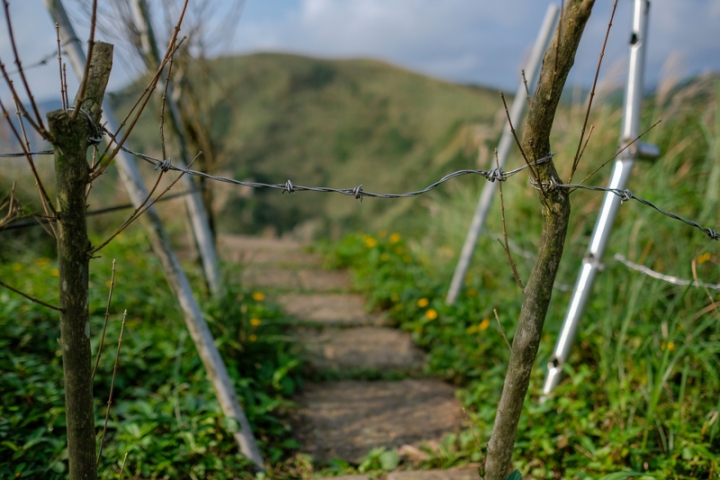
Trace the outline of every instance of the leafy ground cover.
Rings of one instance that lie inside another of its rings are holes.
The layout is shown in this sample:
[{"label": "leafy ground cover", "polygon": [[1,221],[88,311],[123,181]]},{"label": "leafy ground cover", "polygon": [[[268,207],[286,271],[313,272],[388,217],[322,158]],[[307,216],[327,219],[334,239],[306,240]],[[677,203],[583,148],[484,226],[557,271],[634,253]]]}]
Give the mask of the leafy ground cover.
[{"label": "leafy ground cover", "polygon": [[[516,467],[532,478],[594,478],[623,469],[643,472],[644,478],[718,478],[720,471],[720,386],[718,379],[720,344],[720,296],[716,290],[672,285],[633,271],[612,259],[615,252],[669,275],[718,283],[719,246],[697,231],[634,203],[626,203],[617,221],[606,257],[605,269],[597,281],[566,370],[566,379],[545,403],[538,402],[548,359],[569,300],[570,292],[602,196],[579,191],[573,195],[573,218],[568,243],[520,427],[516,447]],[[508,260],[493,234],[482,237],[461,298],[451,307],[443,299],[479,192],[477,188],[457,186],[447,195],[429,201],[429,215],[419,218],[414,231],[424,229],[424,235],[405,236],[398,233],[352,234],[337,243],[318,247],[327,254],[328,266],[353,268],[357,288],[369,296],[369,308],[387,310],[398,327],[411,332],[416,342],[429,352],[429,372],[456,384],[468,416],[467,430],[436,445],[426,446],[424,459],[414,461],[414,468],[445,467],[483,460],[482,446],[489,440],[509,354],[503,332],[511,342],[523,295],[513,278]],[[715,228],[719,222],[716,181],[720,167],[717,145],[718,114],[712,96],[692,99],[687,91],[698,86],[678,90],[673,98],[648,105],[648,115],[664,120],[646,139],[659,145],[665,155],[654,163],[639,163],[629,188],[638,195]],[[524,278],[532,265],[535,233],[540,231],[531,188],[511,180],[504,185],[507,224],[520,276]],[[618,129],[619,113],[604,107],[593,115],[598,127],[586,153],[581,179],[612,155]],[[573,152],[578,138],[561,129],[554,144],[559,162]],[[499,205],[485,230],[501,232]],[[572,126],[572,110],[569,117],[558,121]],[[382,452],[374,452],[378,464]]]},{"label": "leafy ground cover", "polygon": [[[150,252],[141,232],[122,234],[92,266],[90,309],[93,352],[97,351],[108,292],[112,258],[117,259],[116,282],[104,351],[95,377],[96,423],[99,438],[102,429],[123,310],[128,309],[106,439],[99,470],[104,478],[117,478],[126,453],[125,475],[146,478],[238,478],[243,475],[252,477],[249,465],[238,455],[233,433],[238,426],[224,419],[174,300],[166,287],[159,264]],[[64,407],[58,321],[53,312],[5,290],[0,293],[0,393],[0,478],[64,478],[66,474]],[[204,311],[263,452],[274,463],[298,445],[289,439],[283,413],[290,405],[287,399],[298,386],[299,359],[291,353],[291,345],[284,333],[284,322],[277,308],[267,305],[263,292],[243,290],[234,285],[222,301],[205,303]],[[10,252],[15,248],[24,250],[25,244],[8,242],[0,266],[0,277],[13,280],[13,285],[52,304],[56,295],[57,266],[51,257],[27,251]]]}]

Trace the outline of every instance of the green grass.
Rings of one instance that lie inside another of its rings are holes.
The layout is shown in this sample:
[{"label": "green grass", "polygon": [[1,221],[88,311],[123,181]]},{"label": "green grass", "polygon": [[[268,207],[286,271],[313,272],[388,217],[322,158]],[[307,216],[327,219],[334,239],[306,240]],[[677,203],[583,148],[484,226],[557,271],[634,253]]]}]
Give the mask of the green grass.
[{"label": "green grass", "polygon": [[[701,281],[719,283],[720,249],[701,232],[631,201],[621,208],[605,258],[607,264],[597,280],[566,369],[567,377],[545,404],[538,401],[548,360],[571,294],[555,290],[518,434],[514,465],[531,478],[596,478],[621,470],[635,470],[651,478],[717,478],[720,474],[720,296],[717,291],[670,285],[630,270],[611,259],[616,252],[664,273],[692,279],[692,262]],[[368,294],[370,308],[387,310],[399,328],[409,331],[429,355],[428,372],[455,384],[470,421],[464,433],[447,437],[439,450],[427,448],[428,457],[421,461],[404,460],[400,468],[446,467],[482,461],[492,428],[509,354],[493,311],[497,310],[503,330],[511,340],[522,299],[503,249],[492,236],[481,237],[463,293],[455,306],[446,306],[443,299],[480,190],[474,185],[456,183],[449,194],[438,193],[428,201],[428,213],[415,219],[425,226],[425,234],[355,234],[322,249],[328,253],[328,266],[353,268],[358,289]],[[638,162],[629,186],[635,194],[716,230],[720,217],[713,179],[720,164],[714,134],[720,122],[714,88],[700,90],[710,95],[697,95],[697,84],[678,90],[662,109],[643,119],[645,126],[662,117],[663,121],[648,137],[660,146],[664,156],[652,163]],[[526,278],[533,261],[521,254],[533,252],[539,230],[537,198],[520,177],[504,183],[508,236],[524,251],[513,254],[522,278]],[[572,195],[573,215],[558,283],[572,286],[601,200],[601,194],[578,191]],[[619,113],[609,107],[596,110],[591,121],[597,126],[576,181],[612,155],[619,130]],[[569,108],[559,119],[553,147],[562,176],[566,178],[577,141],[580,109]],[[490,232],[501,232],[498,200],[485,229]],[[587,183],[603,184],[610,167]]]},{"label": "green grass", "polygon": [[[177,306],[143,235],[133,228],[103,250],[102,258],[92,261],[90,310],[93,352],[97,351],[107,296],[112,258],[117,259],[116,282],[106,343],[95,380],[96,428],[101,435],[123,309],[128,311],[104,452],[99,468],[102,478],[117,478],[126,453],[125,475],[146,478],[225,478],[252,477],[248,463],[239,454],[232,434],[238,427],[223,417]],[[5,290],[0,292],[0,323],[3,333],[0,343],[0,388],[0,478],[65,478],[67,470],[61,360],[58,341],[59,327],[55,313]],[[217,302],[204,302],[205,313],[265,457],[274,464],[298,446],[289,437],[284,413],[292,406],[288,399],[300,384],[299,363],[284,332],[285,321],[276,308],[232,282],[227,297]],[[27,245],[9,242],[0,262],[0,277],[51,304],[56,302],[57,272],[54,259],[23,250]]]}]

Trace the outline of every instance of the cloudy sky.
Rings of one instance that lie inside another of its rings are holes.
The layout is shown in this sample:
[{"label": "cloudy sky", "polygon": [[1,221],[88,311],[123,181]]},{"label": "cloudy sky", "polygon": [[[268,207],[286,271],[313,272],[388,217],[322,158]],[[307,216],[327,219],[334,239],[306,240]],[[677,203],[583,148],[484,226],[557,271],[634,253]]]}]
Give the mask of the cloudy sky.
[{"label": "cloudy sky", "polygon": [[[228,37],[222,48],[224,53],[246,53],[262,51],[278,51],[333,58],[367,57],[380,59],[439,78],[459,82],[487,85],[515,91],[520,69],[537,34],[549,2],[538,0],[351,0],[247,0],[232,37]],[[708,71],[720,71],[720,0],[653,0],[651,9],[648,60],[646,77],[648,86],[652,86],[669,73],[685,77]],[[40,0],[10,0],[11,12],[24,65],[31,65],[55,49],[54,27]],[[587,85],[591,82],[612,7],[612,0],[597,0],[570,81]],[[620,0],[605,59],[602,75],[620,82],[624,80],[633,0]],[[49,65],[30,70],[34,93],[40,99],[57,97],[57,64],[49,61]],[[12,58],[5,26],[0,29],[0,59],[12,69]],[[110,88],[119,88],[131,78],[130,68],[115,68]],[[231,3],[237,4],[239,0],[215,0],[219,18]],[[75,9],[74,16],[78,20],[80,35],[87,31],[81,13]],[[0,89],[0,95],[6,99],[7,89]],[[75,0],[65,0],[71,6]]]}]

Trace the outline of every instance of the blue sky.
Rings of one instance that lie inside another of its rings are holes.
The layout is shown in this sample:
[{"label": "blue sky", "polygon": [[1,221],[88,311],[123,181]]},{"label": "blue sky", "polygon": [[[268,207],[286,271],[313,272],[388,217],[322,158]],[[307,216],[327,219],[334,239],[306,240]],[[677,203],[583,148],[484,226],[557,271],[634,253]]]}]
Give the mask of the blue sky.
[{"label": "blue sky", "polygon": [[[260,51],[278,51],[333,58],[371,57],[381,59],[440,79],[493,86],[514,92],[522,64],[528,54],[549,2],[538,0],[337,0],[246,0],[243,13],[232,36],[227,38],[220,50],[224,53],[248,53]],[[651,87],[670,73],[684,77],[708,71],[720,71],[720,0],[652,0],[646,82]],[[11,10],[24,64],[30,64],[52,51],[55,44],[53,25],[40,0],[11,0]],[[591,82],[611,10],[612,0],[597,0],[569,82],[587,85]],[[630,31],[632,0],[620,0],[601,75],[611,84],[620,84],[624,81],[627,44]],[[34,93],[40,99],[57,96],[57,64],[31,70]],[[119,88],[131,78],[130,68],[115,68],[110,88]],[[7,64],[13,64],[4,27],[0,31],[0,58]],[[218,17],[234,0],[214,0],[218,6]],[[1,89],[0,93],[5,99],[7,89]]]}]

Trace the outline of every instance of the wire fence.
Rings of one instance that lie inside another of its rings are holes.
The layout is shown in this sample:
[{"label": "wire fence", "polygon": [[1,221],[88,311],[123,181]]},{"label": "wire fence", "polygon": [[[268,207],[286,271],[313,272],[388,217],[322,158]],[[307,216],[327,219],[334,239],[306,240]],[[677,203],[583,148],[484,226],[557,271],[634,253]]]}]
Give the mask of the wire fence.
[{"label": "wire fence", "polygon": [[[289,179],[283,184],[274,184],[237,180],[232,178],[217,176],[193,169],[177,167],[168,159],[163,160],[122,146],[122,150],[150,164],[164,172],[173,171],[215,181],[253,188],[265,188],[281,190],[281,193],[293,193],[307,191],[326,193],[336,193],[354,197],[361,201],[364,197],[393,199],[418,196],[429,192],[451,179],[468,175],[478,175],[491,182],[504,181],[526,169],[548,162],[553,158],[552,154],[512,170],[504,171],[499,168],[488,170],[461,170],[450,173],[421,190],[401,193],[377,193],[363,190],[361,185],[351,188],[312,187],[294,184]],[[619,197],[622,203],[633,200],[650,207],[670,218],[677,220],[702,231],[710,240],[720,240],[720,233],[713,229],[705,227],[694,221],[663,209],[648,200],[636,196],[629,189],[617,189],[579,184],[562,184],[554,181],[539,183],[531,179],[530,184],[534,189],[550,191],[557,188],[565,188],[573,191],[579,189],[611,193]],[[620,254],[615,254],[614,259],[628,268],[652,277],[675,285],[701,287],[720,291],[720,284],[711,284],[663,274],[644,266],[631,262]],[[41,218],[28,221],[16,222],[6,225],[5,230],[27,228],[52,221],[51,219]],[[21,157],[29,155],[53,155],[52,149],[34,152],[26,152],[0,154],[0,158]],[[132,203],[87,212],[88,216],[102,214],[124,209],[133,208]],[[201,190],[191,190],[162,197],[159,201],[169,200],[196,192]],[[534,254],[514,244],[512,250],[519,251],[525,258],[534,258]],[[562,291],[568,291],[571,287],[559,283],[556,288]]]}]

